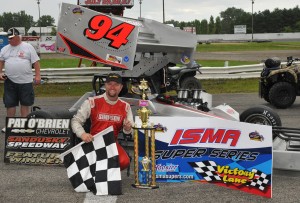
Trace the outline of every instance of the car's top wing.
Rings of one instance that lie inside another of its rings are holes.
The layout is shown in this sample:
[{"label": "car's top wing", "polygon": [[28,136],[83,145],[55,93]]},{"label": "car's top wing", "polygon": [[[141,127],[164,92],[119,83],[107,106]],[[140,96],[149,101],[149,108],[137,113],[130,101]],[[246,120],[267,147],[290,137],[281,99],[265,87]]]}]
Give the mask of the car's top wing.
[{"label": "car's top wing", "polygon": [[91,10],[81,6],[64,3],[62,3],[57,32],[57,39],[56,44],[57,48],[57,52],[73,56],[90,60],[111,66],[132,70],[136,51],[138,34],[138,27],[122,20],[122,18],[118,18],[105,14]]}]

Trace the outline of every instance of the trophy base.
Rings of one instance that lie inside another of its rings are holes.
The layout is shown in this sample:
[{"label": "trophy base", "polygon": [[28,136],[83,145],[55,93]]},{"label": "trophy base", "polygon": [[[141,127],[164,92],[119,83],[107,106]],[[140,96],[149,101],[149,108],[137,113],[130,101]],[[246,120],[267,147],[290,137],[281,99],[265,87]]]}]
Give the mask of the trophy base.
[{"label": "trophy base", "polygon": [[156,185],[155,186],[141,185],[132,184],[132,187],[136,188],[145,189],[156,189],[160,187]]}]

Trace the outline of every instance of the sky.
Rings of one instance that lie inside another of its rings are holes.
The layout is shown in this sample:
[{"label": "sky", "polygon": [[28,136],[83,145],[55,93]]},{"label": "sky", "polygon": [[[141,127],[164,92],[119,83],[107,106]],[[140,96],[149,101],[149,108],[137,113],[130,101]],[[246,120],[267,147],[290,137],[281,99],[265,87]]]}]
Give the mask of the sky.
[{"label": "sky", "polygon": [[[167,21],[172,19],[178,21],[192,21],[196,19],[200,20],[200,21],[204,19],[209,20],[210,16],[216,17],[220,16],[220,12],[225,11],[227,8],[234,7],[238,9],[242,9],[246,12],[252,13],[252,0],[164,0],[165,20]],[[35,22],[38,20],[39,14],[37,0],[14,0],[13,3],[3,3],[8,0],[0,0],[2,3],[0,7],[0,12],[1,16],[5,12],[10,12],[15,13],[24,10],[27,15],[33,16]],[[142,17],[155,20],[161,22],[163,21],[163,0],[142,0],[141,10]],[[254,0],[253,9],[254,13],[268,9],[272,11],[276,8],[282,9],[286,8],[287,9],[293,8],[300,5],[299,0],[286,0],[282,1],[270,0]],[[40,0],[40,15],[51,15],[55,20],[55,24],[58,24],[59,9],[62,2],[74,4],[77,4],[77,0]],[[140,0],[134,0],[134,4],[133,8],[124,10],[124,17],[137,18],[140,16]]]}]

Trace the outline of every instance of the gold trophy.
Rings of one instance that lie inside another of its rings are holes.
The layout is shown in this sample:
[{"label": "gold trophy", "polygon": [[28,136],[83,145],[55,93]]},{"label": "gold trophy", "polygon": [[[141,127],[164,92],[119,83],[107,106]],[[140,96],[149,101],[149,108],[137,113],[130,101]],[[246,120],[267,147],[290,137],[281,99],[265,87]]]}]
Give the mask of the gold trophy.
[{"label": "gold trophy", "polygon": [[[155,147],[155,128],[148,125],[149,116],[152,112],[147,108],[148,104],[148,100],[146,100],[146,90],[149,88],[146,80],[143,79],[140,83],[139,87],[141,94],[142,100],[139,101],[139,105],[141,108],[137,110],[138,115],[142,122],[141,127],[137,127],[136,125],[133,127],[134,131],[134,168],[135,182],[132,187],[141,188],[154,189],[159,187],[156,184],[156,176]],[[143,129],[145,137],[145,155],[139,162],[139,151],[138,131]],[[151,140],[149,144],[149,132]],[[150,143],[150,148],[149,146]]]}]

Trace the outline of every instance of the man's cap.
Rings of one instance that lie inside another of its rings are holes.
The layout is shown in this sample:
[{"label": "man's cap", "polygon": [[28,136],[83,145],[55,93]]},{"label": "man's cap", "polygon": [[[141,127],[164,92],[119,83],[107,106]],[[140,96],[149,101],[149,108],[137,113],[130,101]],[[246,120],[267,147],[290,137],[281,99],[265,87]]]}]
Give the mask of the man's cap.
[{"label": "man's cap", "polygon": [[110,82],[111,81],[112,81],[122,84],[122,78],[119,74],[113,73],[111,73],[107,75],[106,79],[106,83]]},{"label": "man's cap", "polygon": [[7,31],[7,35],[9,39],[13,38],[15,36],[20,35],[19,31],[15,28],[11,28]]}]

